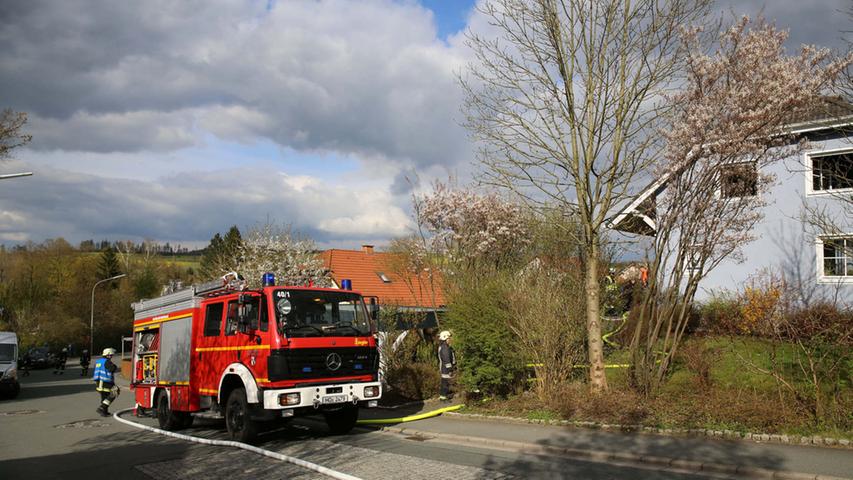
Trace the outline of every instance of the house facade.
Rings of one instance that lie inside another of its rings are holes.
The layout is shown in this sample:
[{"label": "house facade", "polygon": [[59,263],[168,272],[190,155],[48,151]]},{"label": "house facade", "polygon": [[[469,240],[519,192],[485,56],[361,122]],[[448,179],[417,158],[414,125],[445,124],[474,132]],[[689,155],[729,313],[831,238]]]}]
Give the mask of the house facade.
[{"label": "house facade", "polygon": [[[769,165],[762,173],[770,173],[776,179],[768,190],[760,192],[743,179],[756,178],[755,173],[748,175],[741,169],[757,167],[748,163],[724,166],[720,173],[719,195],[736,200],[738,196],[761,195],[765,205],[762,218],[753,231],[754,241],[742,246],[742,261],[727,258],[707,274],[700,283],[695,299],[702,301],[709,299],[717,291],[740,291],[763,276],[772,275],[797,292],[799,298],[806,304],[822,300],[853,307],[853,106],[845,102],[833,104],[832,115],[825,115],[789,126],[790,131],[809,140],[807,151]],[[654,198],[665,189],[667,180],[663,178],[653,183],[612,219],[611,226],[617,230],[640,235],[654,235]]]}]

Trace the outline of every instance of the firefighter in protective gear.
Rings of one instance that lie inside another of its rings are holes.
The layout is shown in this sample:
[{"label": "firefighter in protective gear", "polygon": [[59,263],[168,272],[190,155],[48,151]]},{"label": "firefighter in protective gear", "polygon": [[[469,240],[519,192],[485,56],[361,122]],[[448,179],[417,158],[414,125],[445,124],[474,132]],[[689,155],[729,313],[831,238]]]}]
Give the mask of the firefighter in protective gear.
[{"label": "firefighter in protective gear", "polygon": [[87,376],[90,362],[91,356],[88,351],[88,349],[84,349],[81,353],[80,360],[80,365],[82,370],[81,372],[81,376]]},{"label": "firefighter in protective gear", "polygon": [[454,351],[450,343],[452,335],[450,331],[445,330],[439,333],[439,341],[438,354],[440,366],[440,395],[439,399],[442,401],[447,401],[451,395],[450,388],[450,383],[456,368],[456,360]]},{"label": "firefighter in protective gear", "polygon": [[68,355],[68,348],[63,348],[56,358],[55,363],[55,369],[53,374],[64,374],[66,364]]},{"label": "firefighter in protective gear", "polygon": [[116,352],[114,348],[105,348],[102,353],[102,357],[95,362],[93,379],[96,383],[96,390],[100,393],[101,399],[101,403],[97,410],[100,415],[105,417],[110,415],[108,411],[110,404],[117,398],[120,393],[120,389],[115,383],[114,373],[117,369],[116,365],[112,363],[111,359]]}]

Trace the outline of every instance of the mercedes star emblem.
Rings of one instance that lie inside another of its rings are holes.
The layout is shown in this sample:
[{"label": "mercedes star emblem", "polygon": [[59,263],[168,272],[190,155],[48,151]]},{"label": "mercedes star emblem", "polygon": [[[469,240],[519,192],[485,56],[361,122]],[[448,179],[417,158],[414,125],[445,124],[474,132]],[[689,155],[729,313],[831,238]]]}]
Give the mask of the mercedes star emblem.
[{"label": "mercedes star emblem", "polygon": [[341,357],[336,353],[330,353],[326,359],[326,365],[329,370],[334,371],[338,370],[341,367],[342,363]]}]

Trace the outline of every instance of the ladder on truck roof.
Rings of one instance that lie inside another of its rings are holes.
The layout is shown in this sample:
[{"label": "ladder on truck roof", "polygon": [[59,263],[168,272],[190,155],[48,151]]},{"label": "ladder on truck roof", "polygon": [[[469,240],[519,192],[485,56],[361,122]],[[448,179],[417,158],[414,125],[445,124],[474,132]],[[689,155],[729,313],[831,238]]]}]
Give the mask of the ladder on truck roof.
[{"label": "ladder on truck roof", "polygon": [[218,279],[191,286],[187,288],[152,299],[144,299],[130,305],[134,310],[134,320],[165,314],[178,310],[182,310],[197,307],[203,296],[209,296],[234,291],[242,291],[245,287],[245,281],[240,279],[236,273],[232,272]]}]

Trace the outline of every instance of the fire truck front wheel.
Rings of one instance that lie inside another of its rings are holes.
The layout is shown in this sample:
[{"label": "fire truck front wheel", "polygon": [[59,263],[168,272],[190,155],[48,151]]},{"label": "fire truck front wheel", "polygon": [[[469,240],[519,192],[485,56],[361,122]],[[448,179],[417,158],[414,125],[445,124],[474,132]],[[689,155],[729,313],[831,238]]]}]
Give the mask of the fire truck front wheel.
[{"label": "fire truck front wheel", "polygon": [[359,413],[358,407],[354,406],[347,406],[338,410],[330,411],[323,412],[327,425],[333,435],[342,435],[350,432],[355,426],[358,419]]},{"label": "fire truck front wheel", "polygon": [[164,392],[161,393],[157,402],[157,407],[156,411],[157,415],[158,423],[161,429],[169,431],[176,430],[182,427],[183,423],[182,419],[179,414],[171,409],[169,403],[169,396]]},{"label": "fire truck front wheel", "polygon": [[251,412],[246,397],[244,388],[237,388],[231,392],[226,403],[225,413],[226,425],[229,436],[232,440],[246,443],[250,442],[256,437],[258,430],[258,426],[257,422],[251,419]]}]

